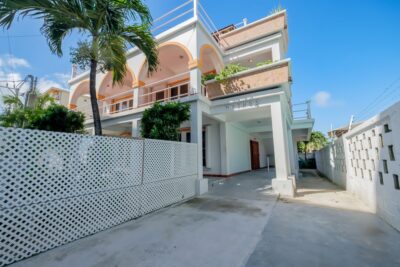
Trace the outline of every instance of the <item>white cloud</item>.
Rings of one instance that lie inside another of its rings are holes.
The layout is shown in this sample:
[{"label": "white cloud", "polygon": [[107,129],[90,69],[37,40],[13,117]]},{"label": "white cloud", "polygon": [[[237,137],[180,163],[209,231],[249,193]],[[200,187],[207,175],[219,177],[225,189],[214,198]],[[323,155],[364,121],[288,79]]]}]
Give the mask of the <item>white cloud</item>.
[{"label": "white cloud", "polygon": [[52,87],[62,88],[62,85],[59,83],[53,80],[46,77],[44,77],[39,79],[38,78],[37,89],[41,92],[43,92]]},{"label": "white cloud", "polygon": [[313,98],[317,106],[322,107],[326,107],[331,105],[332,103],[332,98],[330,93],[325,91],[320,91],[316,93]]},{"label": "white cloud", "polygon": [[1,56],[0,57],[0,67],[5,67],[13,69],[20,68],[20,67],[29,68],[30,66],[29,62],[25,59],[16,57],[12,55],[3,55]]}]

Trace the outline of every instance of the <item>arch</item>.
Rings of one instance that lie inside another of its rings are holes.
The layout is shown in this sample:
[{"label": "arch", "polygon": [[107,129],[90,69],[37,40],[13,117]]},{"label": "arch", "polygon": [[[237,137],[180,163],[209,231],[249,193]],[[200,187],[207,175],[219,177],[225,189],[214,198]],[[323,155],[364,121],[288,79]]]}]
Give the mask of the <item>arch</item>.
[{"label": "arch", "polygon": [[176,42],[167,42],[158,46],[158,55],[159,63],[156,70],[150,74],[148,73],[147,60],[144,60],[138,74],[138,80],[137,85],[140,86],[138,103],[141,105],[145,105],[157,101],[163,101],[167,99],[175,99],[180,97],[189,93],[189,81],[190,77],[189,72],[189,68],[190,62],[193,62],[193,57],[187,47],[180,43]]},{"label": "arch", "polygon": [[131,90],[136,82],[136,77],[132,69],[127,65],[127,67],[126,65],[127,71],[121,83],[113,84],[112,78],[112,74],[113,75],[111,71],[107,72],[105,76],[104,76],[99,84],[98,90],[97,91],[97,95],[98,99],[103,99],[110,96],[118,94],[125,92],[123,91]]},{"label": "arch", "polygon": [[[184,51],[185,53],[188,58],[188,65],[194,62],[194,59],[192,54],[186,46],[179,42],[173,41],[168,41],[158,45],[157,49],[159,53],[164,48],[170,46],[176,46],[182,49],[183,53]],[[145,73],[147,74],[147,59],[144,59],[141,64],[139,69],[138,78],[138,82],[143,81],[142,77],[141,77],[144,72],[145,69],[146,71]]]},{"label": "arch", "polygon": [[223,61],[220,54],[215,47],[209,44],[205,44],[201,46],[199,53],[200,62],[199,64],[202,71],[202,73],[207,73],[213,70],[220,72],[223,68],[224,66]]},{"label": "arch", "polygon": [[90,94],[89,87],[89,80],[85,80],[78,84],[78,85],[72,93],[69,102],[69,107],[72,108],[76,108],[78,104],[78,99],[82,96],[86,94]]}]

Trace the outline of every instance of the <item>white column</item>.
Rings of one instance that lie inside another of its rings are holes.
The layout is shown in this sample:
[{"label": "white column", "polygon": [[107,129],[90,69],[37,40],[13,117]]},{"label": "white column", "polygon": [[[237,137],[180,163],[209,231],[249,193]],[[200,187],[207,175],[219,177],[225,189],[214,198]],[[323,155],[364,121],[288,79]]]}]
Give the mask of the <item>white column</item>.
[{"label": "white column", "polygon": [[196,194],[199,195],[206,193],[208,190],[208,180],[203,178],[202,149],[202,112],[200,104],[198,101],[191,104],[191,143],[197,143],[197,158],[198,174],[198,178],[196,182]]},{"label": "white column", "polygon": [[289,154],[290,166],[291,174],[295,174],[296,172],[295,160],[295,155],[293,141],[292,131],[289,127],[288,130],[288,138],[289,150]]},{"label": "white column", "polygon": [[226,122],[220,122],[220,153],[221,157],[220,161],[221,167],[221,174],[226,175],[230,174],[229,173],[228,160],[228,154],[227,139],[227,135]]},{"label": "white column", "polygon": [[140,138],[141,137],[140,132],[140,119],[134,119],[132,122],[132,137]]},{"label": "white column", "polygon": [[133,91],[133,108],[137,108],[138,106],[139,92],[139,88],[134,88]]},{"label": "white column", "polygon": [[190,89],[193,94],[201,94],[201,72],[199,68],[194,68],[190,70]]},{"label": "white column", "polygon": [[280,102],[276,102],[271,105],[272,128],[274,148],[275,164],[276,178],[272,180],[272,186],[275,192],[285,196],[294,196],[295,188],[294,182],[294,178],[291,174],[290,169],[289,144],[286,120],[283,113],[282,106]]}]

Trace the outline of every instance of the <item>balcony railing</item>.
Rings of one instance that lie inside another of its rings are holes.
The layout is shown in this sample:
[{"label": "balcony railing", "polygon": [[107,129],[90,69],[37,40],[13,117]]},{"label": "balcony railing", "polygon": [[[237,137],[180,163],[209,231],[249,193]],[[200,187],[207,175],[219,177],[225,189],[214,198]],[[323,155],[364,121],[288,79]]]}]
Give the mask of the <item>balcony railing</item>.
[{"label": "balcony railing", "polygon": [[[130,90],[118,95],[114,95],[98,101],[100,116],[103,118],[118,116],[124,114],[125,112],[149,106],[157,102],[179,101],[181,99],[197,93],[190,88],[190,82],[186,81],[175,85],[160,89],[154,90],[150,86],[138,88],[138,90]],[[85,115],[86,120],[93,118],[92,113],[91,104],[89,103],[84,105],[76,107],[72,110],[83,112]],[[122,99],[115,102],[113,99]]]},{"label": "balcony railing", "polygon": [[221,82],[214,80],[206,82],[206,90],[208,98],[212,99],[225,96],[226,95],[238,93],[242,93],[255,90],[269,88],[291,81],[289,69],[289,60],[284,60],[279,62],[273,63],[265,66],[253,68],[236,74],[229,78],[225,81]]},{"label": "balcony railing", "polygon": [[292,105],[292,115],[294,120],[305,120],[310,119],[312,118],[311,111],[311,103],[312,102],[308,101],[307,102],[295,104]]},{"label": "balcony railing", "polygon": [[249,24],[247,24],[247,19],[243,23],[237,24],[232,26],[230,31],[226,31],[219,35],[219,43],[222,48],[226,50],[240,45],[244,43],[259,39],[277,32],[284,31],[287,38],[287,32],[286,15],[285,11],[282,11],[262,19]]}]

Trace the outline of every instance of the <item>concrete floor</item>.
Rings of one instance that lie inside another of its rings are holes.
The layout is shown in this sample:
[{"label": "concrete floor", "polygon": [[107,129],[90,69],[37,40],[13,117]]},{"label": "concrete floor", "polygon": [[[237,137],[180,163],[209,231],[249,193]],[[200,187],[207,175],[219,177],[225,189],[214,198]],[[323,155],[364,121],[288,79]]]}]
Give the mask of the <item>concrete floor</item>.
[{"label": "concrete floor", "polygon": [[294,199],[279,199],[272,193],[268,176],[265,170],[243,174],[229,179],[210,179],[210,192],[206,195],[176,206],[165,209],[83,239],[65,245],[17,263],[10,266],[35,266],[39,267],[54,266],[210,266],[392,266],[400,266],[400,233],[395,230],[373,214],[361,203],[345,192],[311,172],[307,172],[299,184],[298,197]]}]

